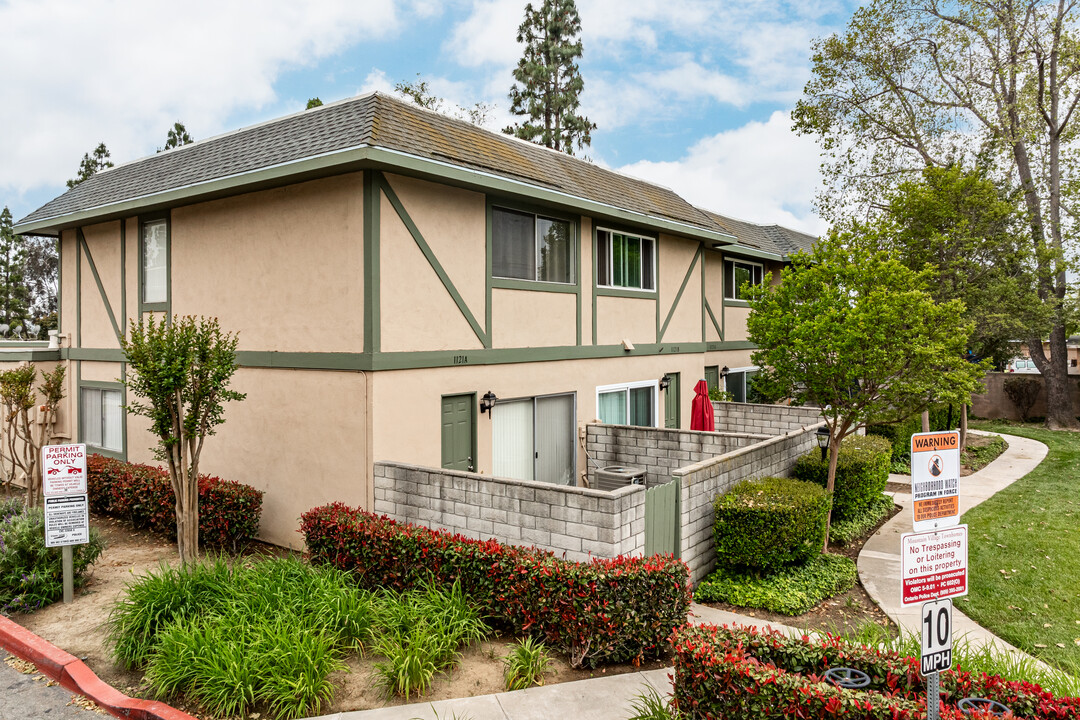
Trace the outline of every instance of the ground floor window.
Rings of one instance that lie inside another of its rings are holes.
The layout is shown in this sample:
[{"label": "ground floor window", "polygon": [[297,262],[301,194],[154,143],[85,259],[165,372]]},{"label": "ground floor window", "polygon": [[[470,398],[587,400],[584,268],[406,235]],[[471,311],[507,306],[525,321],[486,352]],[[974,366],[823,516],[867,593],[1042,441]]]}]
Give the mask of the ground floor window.
[{"label": "ground floor window", "polygon": [[82,442],[90,446],[114,452],[123,452],[122,424],[123,420],[121,390],[83,387],[80,392],[80,426]]},{"label": "ground floor window", "polygon": [[754,394],[752,386],[753,379],[757,374],[758,368],[753,367],[729,371],[725,379],[726,390],[731,393],[733,402],[754,402]]},{"label": "ground floor window", "polygon": [[523,480],[534,480],[562,485],[574,485],[577,465],[575,437],[576,417],[576,397],[573,393],[503,401],[501,398],[492,410],[493,440],[493,473],[497,476]]},{"label": "ground floor window", "polygon": [[597,413],[601,423],[653,427],[657,426],[658,380],[645,381],[603,386],[597,388]]}]

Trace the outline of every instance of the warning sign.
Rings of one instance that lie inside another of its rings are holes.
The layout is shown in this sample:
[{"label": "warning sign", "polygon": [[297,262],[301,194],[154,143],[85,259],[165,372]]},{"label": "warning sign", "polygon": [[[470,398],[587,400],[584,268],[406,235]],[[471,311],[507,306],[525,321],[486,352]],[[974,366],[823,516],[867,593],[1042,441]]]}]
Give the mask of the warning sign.
[{"label": "warning sign", "polygon": [[903,534],[901,540],[902,604],[906,606],[941,599],[967,595],[968,525],[959,525],[936,532]]},{"label": "warning sign", "polygon": [[44,511],[46,547],[55,547],[88,543],[89,528],[87,494],[80,494],[54,497],[46,497]]},{"label": "warning sign", "polygon": [[86,444],[67,444],[65,445],[51,445],[42,447],[42,468],[43,492],[46,497],[69,494],[87,493]]},{"label": "warning sign", "polygon": [[960,458],[958,431],[914,434],[911,439],[912,494],[915,532],[919,532],[953,526],[959,522],[959,480]]}]

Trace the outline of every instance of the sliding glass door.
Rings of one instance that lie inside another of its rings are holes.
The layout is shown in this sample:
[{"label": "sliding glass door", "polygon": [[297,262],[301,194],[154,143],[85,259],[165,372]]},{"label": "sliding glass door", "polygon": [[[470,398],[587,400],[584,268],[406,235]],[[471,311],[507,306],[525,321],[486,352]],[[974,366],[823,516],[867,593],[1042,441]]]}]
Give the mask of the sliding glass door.
[{"label": "sliding glass door", "polygon": [[576,464],[576,448],[575,441],[576,411],[575,394],[566,394],[497,402],[492,412],[493,436],[493,472],[497,476],[523,480],[534,480],[563,485],[575,485]]}]

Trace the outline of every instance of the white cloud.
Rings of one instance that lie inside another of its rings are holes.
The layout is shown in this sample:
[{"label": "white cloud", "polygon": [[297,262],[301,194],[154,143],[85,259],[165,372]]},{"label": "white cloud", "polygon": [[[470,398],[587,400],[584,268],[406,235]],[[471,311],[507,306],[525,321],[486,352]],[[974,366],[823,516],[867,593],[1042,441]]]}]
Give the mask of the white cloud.
[{"label": "white cloud", "polygon": [[[104,140],[116,161],[139,157],[164,142],[166,129],[179,118],[197,138],[216,134],[233,111],[265,109],[277,101],[274,84],[280,73],[289,68],[308,67],[362,39],[385,37],[396,33],[402,24],[393,2],[359,3],[348,0],[298,4],[289,0],[240,0],[226,3],[195,0],[182,5],[147,2],[109,2],[105,0],[18,0],[0,5],[0,67],[5,68],[5,112],[0,113],[0,191],[21,194],[32,188],[57,184],[74,175],[81,155]],[[431,12],[432,3],[421,3],[421,10]]]},{"label": "white cloud", "polygon": [[774,112],[766,122],[755,122],[702,139],[689,150],[686,156],[676,161],[662,162],[642,161],[619,168],[621,172],[669,187],[695,205],[740,219],[763,224],[778,224],[816,234],[824,232],[826,225],[812,210],[813,197],[821,184],[818,149],[811,138],[797,136],[791,130],[791,121],[788,113]]}]

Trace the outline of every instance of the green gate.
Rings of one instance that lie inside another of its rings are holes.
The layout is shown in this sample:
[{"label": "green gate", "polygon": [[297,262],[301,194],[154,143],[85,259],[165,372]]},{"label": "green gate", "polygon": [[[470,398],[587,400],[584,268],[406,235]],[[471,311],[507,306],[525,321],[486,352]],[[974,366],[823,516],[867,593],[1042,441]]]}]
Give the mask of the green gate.
[{"label": "green gate", "polygon": [[680,558],[680,547],[681,525],[680,510],[681,506],[680,497],[681,482],[677,477],[669,482],[647,489],[645,507],[645,556],[670,553],[676,558]]}]

